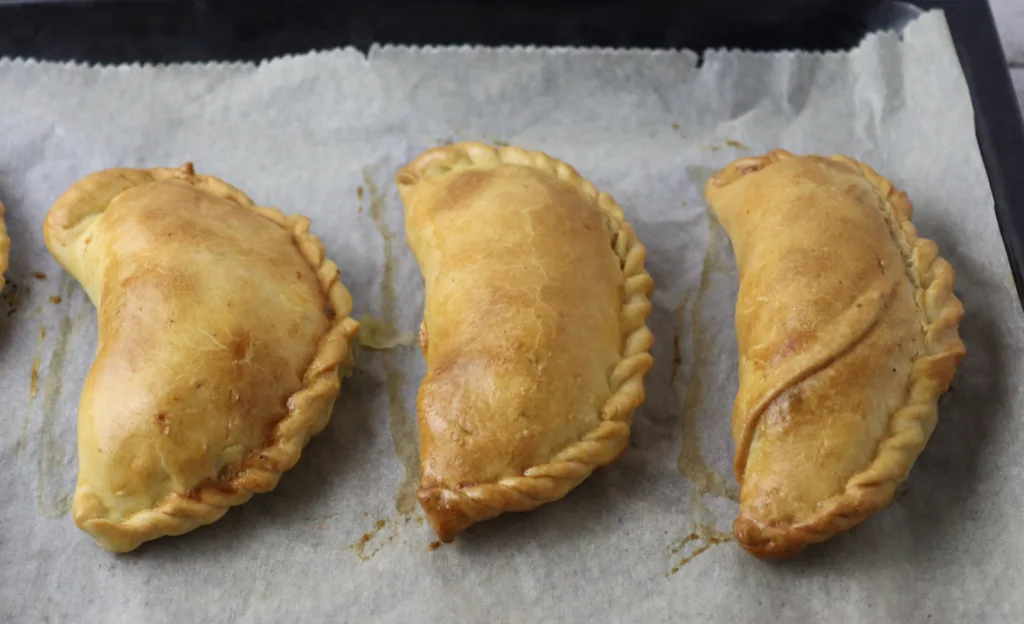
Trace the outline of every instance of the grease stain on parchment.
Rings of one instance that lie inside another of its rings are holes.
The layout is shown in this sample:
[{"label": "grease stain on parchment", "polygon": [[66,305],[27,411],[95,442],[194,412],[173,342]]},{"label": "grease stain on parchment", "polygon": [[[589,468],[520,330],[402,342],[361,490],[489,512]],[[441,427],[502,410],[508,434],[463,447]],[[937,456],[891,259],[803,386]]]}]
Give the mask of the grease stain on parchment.
[{"label": "grease stain on parchment", "polygon": [[415,345],[417,339],[411,332],[401,331],[391,322],[368,315],[364,315],[359,319],[360,325],[359,340],[360,346],[375,350],[386,350],[398,347],[410,347]]},{"label": "grease stain on parchment", "polygon": [[727,148],[742,152],[749,152],[750,148],[738,141],[730,139],[725,139],[720,142],[698,145],[699,148],[713,152],[717,152]]},{"label": "grease stain on parchment", "polygon": [[42,346],[46,336],[46,327],[40,327],[38,333],[38,338],[30,374],[30,391],[29,404],[31,404],[37,395],[38,391],[39,370]]},{"label": "grease stain on parchment", "polygon": [[[750,148],[738,140],[730,139],[720,139],[712,137],[710,143],[696,145],[697,148],[707,150],[713,152],[717,152],[723,149],[728,148],[743,152],[749,152]],[[673,123],[671,126],[674,133],[680,138],[684,140],[690,140],[691,137],[684,133],[678,123]]]},{"label": "grease stain on parchment", "polygon": [[[706,409],[705,382],[709,360],[714,356],[714,349],[707,337],[701,322],[702,307],[713,276],[726,270],[719,260],[723,236],[713,216],[709,214],[709,240],[702,270],[699,288],[690,308],[689,322],[692,335],[691,347],[692,363],[685,385],[685,394],[683,398],[682,437],[682,446],[677,464],[681,474],[703,494],[738,501],[738,492],[721,474],[706,464],[701,454],[699,434],[699,415]],[[677,332],[676,339],[680,328],[685,322],[687,300],[685,299],[675,311]]]},{"label": "grease stain on parchment", "polygon": [[[423,518],[418,515],[404,514],[398,516],[378,519],[367,532],[363,533],[360,538],[346,548],[351,551],[363,562],[369,561],[386,546],[396,541],[403,527],[411,523],[422,524]],[[401,540],[401,544],[407,544],[407,540]]]},{"label": "grease stain on parchment", "polygon": [[[389,408],[389,427],[396,453],[404,468],[404,475],[396,491],[395,504],[399,513],[408,514],[414,509],[419,476],[419,450],[415,423],[407,413],[403,399],[404,373],[392,362],[392,354],[387,350],[378,351],[385,372],[387,397]],[[383,241],[384,267],[381,283],[381,325],[394,327],[396,320],[396,296],[394,285],[393,235],[384,218],[385,201],[373,179],[371,169],[363,168],[363,180],[369,200],[369,213]]]},{"label": "grease stain on parchment", "polygon": [[2,289],[0,292],[0,296],[6,304],[8,308],[6,315],[8,317],[12,316],[15,312],[19,303],[21,294],[18,284],[12,281],[8,278]]},{"label": "grease stain on parchment", "polygon": [[[30,373],[29,399],[28,403],[30,407],[38,393],[39,371],[43,344],[46,336],[46,328],[43,326],[38,329],[38,337]],[[27,432],[31,414],[27,414],[21,426],[18,438],[15,444],[15,457],[20,459],[23,454],[27,438]]]},{"label": "grease stain on parchment", "polygon": [[[317,528],[324,527],[323,521],[331,520],[340,516],[341,514],[340,512],[319,516],[314,516],[307,519],[312,522]],[[369,515],[364,513],[364,516]]]},{"label": "grease stain on parchment", "polygon": [[[676,331],[673,336],[673,358],[670,379],[670,384],[674,385],[677,378],[682,363],[680,339],[678,331]],[[683,308],[685,304],[685,298],[676,311],[677,321],[678,322],[679,310]]]},{"label": "grease stain on parchment", "polygon": [[670,558],[683,553],[682,557],[671,569],[666,576],[672,576],[690,562],[715,546],[733,541],[733,535],[715,530],[713,533],[692,532],[676,544],[668,548]]},{"label": "grease stain on parchment", "polygon": [[[66,459],[65,450],[58,433],[59,401],[62,390],[62,378],[68,355],[70,338],[78,323],[85,315],[72,316],[69,310],[60,321],[43,386],[42,409],[42,419],[39,429],[37,456],[37,506],[41,514],[48,519],[55,519],[65,516],[70,510],[74,490],[66,492],[62,482]],[[63,299],[70,299],[75,289],[75,281],[66,273],[62,273],[59,290]]]},{"label": "grease stain on parchment", "polygon": [[[696,147],[713,152],[717,152],[727,148],[730,149],[742,152],[748,152],[751,150],[747,146],[740,142],[732,139],[724,139],[719,142],[715,142],[707,144],[699,145]],[[719,141],[716,138],[715,141]]]},{"label": "grease stain on parchment", "polygon": [[[692,529],[689,535],[668,548],[669,557],[684,554],[666,575],[671,576],[692,560],[717,545],[732,541],[732,534],[717,529],[717,519],[703,499],[707,496],[739,502],[738,488],[707,463],[702,454],[699,435],[700,415],[709,408],[706,393],[709,363],[714,356],[715,349],[701,321],[713,276],[731,272],[731,268],[722,261],[723,255],[728,253],[727,240],[713,213],[708,210],[709,239],[697,292],[693,296],[684,297],[675,310],[676,330],[674,344],[678,344],[680,333],[687,322],[692,333],[691,348],[692,363],[683,386],[682,442],[677,464],[679,472],[693,485],[689,496]],[[702,172],[690,172],[694,184],[704,184]]]},{"label": "grease stain on parchment", "polygon": [[710,550],[715,546],[734,541],[734,537],[729,531],[722,531],[717,528],[717,518],[704,501],[704,493],[696,487],[689,492],[691,532],[680,541],[667,547],[669,559],[682,555],[665,576],[671,576],[702,554]]},{"label": "grease stain on parchment", "polygon": [[384,537],[379,540],[376,539],[378,535],[387,525],[387,520],[381,519],[376,522],[371,530],[363,534],[360,539],[347,547],[354,552],[361,561],[368,561],[375,555],[387,544],[391,542],[394,538],[394,534]]},{"label": "grease stain on parchment", "polygon": [[26,416],[22,423],[19,434],[19,436],[15,444],[15,458],[20,459],[23,454],[27,438],[28,427],[30,420],[30,416]]}]

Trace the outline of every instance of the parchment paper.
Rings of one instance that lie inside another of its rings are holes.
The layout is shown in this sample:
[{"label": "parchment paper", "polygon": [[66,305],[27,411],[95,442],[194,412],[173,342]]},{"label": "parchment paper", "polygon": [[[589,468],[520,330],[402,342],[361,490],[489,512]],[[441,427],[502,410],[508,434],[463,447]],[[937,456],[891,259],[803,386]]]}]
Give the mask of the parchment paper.
[{"label": "parchment paper", "polygon": [[[968,93],[942,15],[933,12],[897,34],[872,35],[855,51],[841,54],[712,52],[699,64],[691,52],[465,48],[341,50],[248,64],[101,67],[0,60],[0,190],[13,242],[7,317],[0,320],[0,619],[16,622],[322,622],[763,621],[912,622],[1014,621],[1024,613],[1019,571],[1024,554],[1020,520],[1024,466],[1021,387],[1024,328],[975,136]],[[416,331],[421,314],[423,282],[406,245],[394,171],[428,147],[467,138],[540,148],[569,162],[620,202],[648,247],[648,267],[657,284],[651,326],[657,338],[646,403],[636,415],[631,447],[619,464],[596,474],[559,503],[485,523],[439,549],[411,498],[417,467],[415,392],[424,367],[416,348],[363,349],[327,427],[277,489],[229,512],[221,521],[182,537],[160,539],[125,557],[105,553],[67,515],[76,472],[75,406],[95,348],[96,316],[80,287],[46,254],[41,235],[43,217],[55,198],[79,177],[110,166],[172,166],[187,161],[240,187],[258,202],[309,215],[363,314],[405,333]],[[939,426],[896,503],[861,526],[787,564],[760,563],[728,539],[736,509],[729,418],[737,382],[733,309],[738,279],[728,240],[709,216],[701,188],[712,171],[737,157],[780,147],[801,152],[841,152],[867,161],[907,190],[916,206],[916,223],[958,270],[957,291],[968,311],[961,332],[970,352],[941,408]]]}]

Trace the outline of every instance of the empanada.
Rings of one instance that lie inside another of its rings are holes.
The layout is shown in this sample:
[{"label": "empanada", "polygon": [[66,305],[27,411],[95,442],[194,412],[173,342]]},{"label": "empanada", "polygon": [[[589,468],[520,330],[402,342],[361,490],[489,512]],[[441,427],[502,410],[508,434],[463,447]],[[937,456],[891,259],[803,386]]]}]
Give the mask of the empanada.
[{"label": "empanada", "polygon": [[4,274],[8,266],[9,256],[10,240],[8,236],[4,219],[5,208],[2,202],[0,202],[0,290],[5,284],[5,279]]},{"label": "empanada", "polygon": [[421,453],[420,505],[440,539],[448,542],[470,525],[508,511],[525,511],[562,497],[597,469],[616,460],[627,447],[633,412],[644,399],[643,378],[652,365],[652,334],[646,326],[653,283],[643,265],[646,251],[615,201],[566,165],[543,154],[514,147],[497,148],[477,143],[462,143],[427,151],[397,174],[397,182],[404,205],[407,239],[420,265],[425,283],[425,307],[420,339],[428,367],[417,398]]},{"label": "empanada", "polygon": [[739,349],[739,388],[731,423],[736,444],[735,473],[741,487],[740,512],[733,528],[737,539],[750,553],[767,558],[786,557],[855,525],[891,501],[897,484],[905,479],[936,425],[938,399],[948,388],[965,350],[957,331],[964,307],[953,293],[954,269],[939,256],[935,243],[917,236],[907,196],[869,167],[845,157],[796,156],[779,149],[762,157],[738,159],[708,181],[705,194],[735,247],[740,283],[735,322]]},{"label": "empanada", "polygon": [[167,535],[177,535],[219,519],[228,508],[275,487],[281,475],[296,463],[309,437],[324,429],[340,387],[340,371],[350,365],[350,346],[359,324],[350,318],[351,300],[335,264],[325,258],[323,244],[308,231],[308,219],[257,206],[239,190],[213,177],[195,175],[190,164],[178,169],[112,169],[90,175],[72,186],[53,206],[45,222],[44,236],[51,253],[80,283],[98,309],[98,348],[80,399],[78,427],[78,481],[73,502],[74,521],[109,551],[130,551],[144,541]]}]

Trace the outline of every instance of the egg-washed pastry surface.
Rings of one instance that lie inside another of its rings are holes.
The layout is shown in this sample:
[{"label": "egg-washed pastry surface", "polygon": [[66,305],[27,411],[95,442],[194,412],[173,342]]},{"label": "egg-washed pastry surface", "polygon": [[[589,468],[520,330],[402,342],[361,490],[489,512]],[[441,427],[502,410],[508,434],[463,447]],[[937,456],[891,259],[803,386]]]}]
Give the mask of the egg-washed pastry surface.
[{"label": "egg-washed pastry surface", "polygon": [[617,203],[567,165],[543,154],[514,147],[497,148],[478,143],[462,143],[427,151],[398,173],[397,181],[405,209],[406,235],[425,277],[425,301],[421,340],[427,369],[417,397],[421,453],[420,505],[440,539],[448,542],[470,525],[509,511],[525,511],[562,497],[597,469],[616,460],[627,447],[633,412],[644,399],[643,377],[651,367],[652,334],[646,326],[653,283],[644,268],[645,250]]},{"label": "egg-washed pastry surface", "polygon": [[905,479],[936,425],[938,398],[947,390],[965,350],[957,331],[964,307],[953,293],[954,271],[932,241],[918,237],[908,197],[867,165],[844,157],[797,156],[781,150],[735,161],[709,180],[706,190],[708,200],[734,244],[740,283],[735,322],[739,349],[739,388],[734,407],[735,473],[741,487],[740,511],[733,528],[737,539],[752,554],[768,558],[788,557],[853,526],[892,501],[896,486]]},{"label": "egg-washed pastry surface", "polygon": [[92,174],[73,185],[52,207],[44,225],[45,242],[53,255],[80,283],[98,310],[98,343],[96,356],[84,385],[78,411],[78,480],[73,502],[74,521],[108,551],[130,551],[146,540],[183,533],[221,518],[228,508],[275,487],[282,473],[295,465],[307,440],[325,427],[340,387],[340,372],[350,366],[350,346],[359,324],[350,318],[351,300],[321,242],[309,232],[309,219],[258,206],[239,190],[215,178],[195,174],[190,164],[177,169],[111,169]]}]

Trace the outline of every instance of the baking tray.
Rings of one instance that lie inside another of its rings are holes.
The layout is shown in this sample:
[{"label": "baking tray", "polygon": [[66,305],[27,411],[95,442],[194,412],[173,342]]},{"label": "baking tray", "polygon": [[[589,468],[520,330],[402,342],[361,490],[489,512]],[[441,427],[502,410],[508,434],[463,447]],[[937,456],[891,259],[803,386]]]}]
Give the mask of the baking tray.
[{"label": "baking tray", "polygon": [[0,55],[99,63],[261,60],[268,57],[350,45],[365,50],[374,42],[418,44],[548,45],[704,49],[734,47],[761,50],[788,49],[828,50],[850,48],[872,29],[897,28],[916,9],[944,9],[974,105],[976,131],[995,202],[996,214],[1019,296],[1024,306],[1024,125],[987,0],[915,0],[912,5],[884,0],[778,0],[768,3],[752,0],[654,0],[569,2],[524,0],[516,3],[482,3],[475,0],[380,0],[369,2],[258,1],[242,2],[183,0],[0,0]]}]

